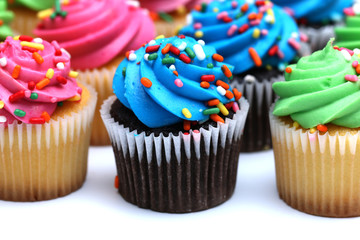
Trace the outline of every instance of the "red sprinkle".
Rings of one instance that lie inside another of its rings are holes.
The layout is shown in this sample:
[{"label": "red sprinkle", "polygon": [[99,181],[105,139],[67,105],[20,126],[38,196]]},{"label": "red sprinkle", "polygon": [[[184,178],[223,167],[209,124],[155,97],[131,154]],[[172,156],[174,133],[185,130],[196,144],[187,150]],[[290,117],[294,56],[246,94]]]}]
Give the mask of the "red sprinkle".
[{"label": "red sprinkle", "polygon": [[32,37],[25,35],[21,35],[19,38],[20,41],[25,41],[30,42],[34,39]]},{"label": "red sprinkle", "polygon": [[271,48],[270,49],[268,52],[268,55],[271,56],[273,56],[277,54],[279,46],[278,48],[278,45],[275,45]]},{"label": "red sprinkle", "polygon": [[62,54],[62,53],[61,49],[56,49],[55,52],[56,57],[57,56],[61,56]]},{"label": "red sprinkle", "polygon": [[215,80],[215,75],[204,75],[202,76],[201,77],[201,81],[210,82],[216,81]]},{"label": "red sprinkle", "polygon": [[152,46],[148,46],[146,49],[146,53],[150,53],[157,52],[159,50],[160,46],[161,45],[154,45]]},{"label": "red sprinkle", "polygon": [[231,102],[226,104],[225,103],[225,107],[229,110],[231,107],[232,109],[232,107],[234,103],[235,102]]},{"label": "red sprinkle", "polygon": [[191,63],[191,59],[186,55],[185,54],[181,54],[179,57],[181,61],[182,61],[187,64]]},{"label": "red sprinkle", "polygon": [[176,55],[180,55],[180,50],[177,48],[173,46],[170,47],[170,52],[171,52]]},{"label": "red sprinkle", "polygon": [[61,76],[57,76],[56,80],[60,83],[62,84],[66,84],[67,83],[67,79],[65,77]]},{"label": "red sprinkle", "polygon": [[185,35],[179,35],[178,38],[183,39],[185,39]]},{"label": "red sprinkle", "polygon": [[265,5],[265,1],[256,1],[256,6],[261,6]]},{"label": "red sprinkle", "polygon": [[30,90],[34,90],[35,89],[35,85],[36,85],[34,81],[30,81],[28,84],[29,91]]},{"label": "red sprinkle", "polygon": [[12,103],[25,97],[25,90],[20,90],[22,91],[19,91],[15,93],[14,94],[9,96],[9,101]]},{"label": "red sprinkle", "polygon": [[245,24],[241,26],[238,31],[240,32],[238,33],[243,33],[249,29],[249,25],[247,24]]},{"label": "red sprinkle", "polygon": [[114,182],[114,186],[117,190],[119,187],[119,178],[120,177],[116,176]]},{"label": "red sprinkle", "polygon": [[30,118],[29,122],[32,124],[44,124],[45,123],[45,119],[41,117],[39,118],[38,118],[32,117],[34,118]]},{"label": "red sprinkle", "polygon": [[22,50],[24,51],[28,51],[32,53],[36,52],[39,50],[37,49],[26,46],[22,46]]},{"label": "red sprinkle", "polygon": [[187,120],[184,120],[183,125],[183,127],[185,131],[189,131],[191,128],[191,122]]},{"label": "red sprinkle", "polygon": [[319,130],[321,132],[327,132],[328,130],[327,126],[323,125],[319,124],[321,125],[317,125],[317,130]]},{"label": "red sprinkle", "polygon": [[234,20],[228,16],[226,16],[221,19],[226,23],[232,22]]}]

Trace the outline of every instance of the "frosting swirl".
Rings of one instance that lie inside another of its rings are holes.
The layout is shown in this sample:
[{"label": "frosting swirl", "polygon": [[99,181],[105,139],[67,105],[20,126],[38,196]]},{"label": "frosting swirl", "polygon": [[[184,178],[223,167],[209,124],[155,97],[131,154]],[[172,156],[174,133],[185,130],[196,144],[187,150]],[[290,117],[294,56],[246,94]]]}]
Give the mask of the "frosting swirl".
[{"label": "frosting swirl", "polygon": [[16,119],[25,123],[44,123],[47,119],[55,110],[58,103],[68,100],[80,100],[81,88],[78,87],[75,79],[71,77],[74,73],[70,71],[70,57],[65,51],[59,48],[56,42],[49,43],[40,39],[32,39],[31,37],[21,36],[19,40],[15,40],[11,37],[7,37],[4,43],[0,43],[0,110],[1,122],[11,123]]},{"label": "frosting swirl", "polygon": [[9,25],[12,21],[14,17],[14,16],[13,12],[7,10],[7,5],[6,1],[1,1],[0,4],[0,20],[2,24],[0,26],[0,40],[4,40],[7,36],[12,36],[13,34],[13,33]]},{"label": "frosting swirl", "polygon": [[171,12],[177,10],[177,9],[182,6],[186,6],[189,10],[190,9],[196,5],[201,3],[204,2],[208,2],[211,0],[174,0],[170,1],[158,0],[141,0],[139,1],[141,6],[155,12]]},{"label": "frosting swirl", "polygon": [[360,16],[359,14],[355,14],[354,9],[358,8],[359,10],[360,8],[360,3],[358,3],[352,8],[348,8],[346,12],[349,16],[346,17],[345,23],[346,23],[344,27],[339,27],[335,28],[336,42],[336,44],[342,47],[349,48],[349,49],[360,48]]},{"label": "frosting swirl", "polygon": [[358,56],[359,52],[355,53],[347,49],[332,47],[332,41],[330,41],[322,51],[318,51],[307,57],[301,58],[297,64],[289,66],[286,71],[285,78],[286,82],[278,82],[273,84],[273,89],[280,98],[276,103],[273,114],[279,116],[289,116],[295,121],[305,128],[311,128],[325,124],[330,123],[340,126],[352,128],[360,127],[360,83],[357,76],[360,72],[360,68],[357,67],[360,60]]},{"label": "frosting swirl", "polygon": [[291,17],[278,7],[267,1],[261,1],[251,4],[248,3],[244,0],[227,0],[223,1],[213,1],[200,11],[192,11],[191,16],[193,20],[191,24],[180,31],[183,34],[203,39],[206,43],[216,48],[217,51],[225,57],[225,61],[235,66],[234,73],[238,74],[255,67],[259,67],[267,65],[276,66],[289,62],[296,56],[296,50],[300,49],[298,27]]},{"label": "frosting swirl", "polygon": [[89,68],[94,68],[99,67],[109,62],[117,56],[124,53],[128,50],[134,49],[140,47],[143,43],[152,39],[155,34],[154,24],[146,13],[142,9],[129,5],[123,0],[71,0],[66,4],[62,4],[62,8],[67,14],[65,18],[59,16],[52,20],[49,16],[44,17],[41,23],[33,33],[38,36],[49,41],[55,40],[59,42],[60,46],[66,49],[72,55],[72,64],[73,68],[83,70]]},{"label": "frosting swirl", "polygon": [[297,19],[305,19],[311,23],[320,23],[323,21],[337,21],[342,19],[344,15],[343,10],[347,7],[351,6],[353,0],[310,0],[312,1],[306,0],[273,0],[274,3],[280,6],[285,7],[289,12],[292,15]]},{"label": "frosting swirl", "polygon": [[[127,108],[131,109],[142,123],[151,128],[167,126],[186,120],[191,121],[204,121],[218,117],[219,110],[225,116],[227,111],[224,105],[240,98],[237,91],[230,88],[228,79],[232,78],[231,67],[220,62],[224,59],[210,46],[203,46],[203,41],[197,41],[188,37],[180,36],[170,38],[153,40],[148,44],[134,52],[130,52],[125,60],[119,66],[114,76],[113,85],[114,92],[118,98]],[[209,100],[215,100],[215,105],[209,104]]]}]

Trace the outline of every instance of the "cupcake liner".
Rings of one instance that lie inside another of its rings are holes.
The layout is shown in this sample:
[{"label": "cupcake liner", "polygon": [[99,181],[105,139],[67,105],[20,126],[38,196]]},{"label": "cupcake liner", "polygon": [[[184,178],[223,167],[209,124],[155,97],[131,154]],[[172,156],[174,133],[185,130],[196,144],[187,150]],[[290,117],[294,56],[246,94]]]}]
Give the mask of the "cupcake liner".
[{"label": "cupcake liner", "polygon": [[98,69],[86,70],[82,71],[78,71],[79,73],[78,80],[87,83],[93,87],[94,87],[98,95],[98,101],[96,106],[94,118],[93,123],[93,127],[91,135],[91,145],[110,145],[109,137],[99,112],[102,104],[108,97],[114,95],[112,87],[113,77],[115,73],[119,63],[124,57],[118,57],[118,58],[106,66]]},{"label": "cupcake liner", "polygon": [[360,131],[348,132],[345,134],[337,132],[333,135],[326,133],[322,135],[317,132],[312,134],[310,132],[287,125],[277,117],[270,113],[271,133],[272,131],[275,160],[277,188],[280,196],[288,205],[303,212],[319,216],[334,217],[349,217],[360,216],[360,141],[358,141],[360,136]]},{"label": "cupcake liner", "polygon": [[176,136],[171,133],[167,136],[161,133],[158,137],[153,134],[146,136],[144,132],[138,133],[127,128],[114,121],[110,114],[110,107],[117,97],[111,97],[102,105],[101,114],[109,133],[115,155],[119,181],[119,192],[125,200],[140,207],[162,212],[179,213],[193,212],[208,209],[223,203],[232,196],[235,187],[239,154],[239,145],[248,109],[248,104],[246,100],[240,99],[241,110],[236,113],[232,119],[226,119],[226,124],[219,124],[215,127],[210,126],[208,130],[202,128],[198,131],[191,131],[187,136],[181,132]]},{"label": "cupcake liner", "polygon": [[22,124],[14,123],[7,126],[0,125],[0,199],[12,201],[36,201],[52,199],[66,195],[80,188],[85,180],[87,169],[87,159],[90,137],[91,125],[96,102],[96,94],[93,89],[85,85],[89,91],[91,96],[88,103],[81,111],[73,113],[57,120],[51,119],[50,122],[42,125],[37,125],[21,123]]},{"label": "cupcake liner", "polygon": [[15,16],[12,23],[12,27],[14,31],[15,32],[20,35],[26,35],[34,37],[33,31],[39,23],[39,19],[37,17],[37,12],[24,8],[12,8],[9,10],[13,11]]},{"label": "cupcake liner", "polygon": [[323,26],[319,28],[315,28],[307,26],[300,26],[299,29],[301,33],[306,35],[308,38],[308,42],[311,48],[312,52],[323,49],[326,45],[328,43],[329,39],[335,37],[335,32],[334,30],[339,24],[335,25],[329,25]]},{"label": "cupcake liner", "polygon": [[235,76],[235,78],[231,84],[233,88],[237,88],[249,102],[250,107],[244,130],[244,136],[242,137],[241,152],[251,152],[269,149],[272,147],[270,128],[269,121],[268,110],[273,102],[275,101],[276,96],[272,89],[272,83],[279,81],[283,81],[284,77],[281,75],[267,79],[265,78],[260,81],[253,77],[248,77],[251,75],[246,75],[245,77],[239,76]]}]

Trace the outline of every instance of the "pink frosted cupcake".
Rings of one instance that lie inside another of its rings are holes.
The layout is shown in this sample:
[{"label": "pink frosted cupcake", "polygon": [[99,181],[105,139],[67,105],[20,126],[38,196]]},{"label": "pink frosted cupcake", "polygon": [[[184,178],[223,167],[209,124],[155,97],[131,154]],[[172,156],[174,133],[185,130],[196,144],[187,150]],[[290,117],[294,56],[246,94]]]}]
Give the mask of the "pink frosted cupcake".
[{"label": "pink frosted cupcake", "polygon": [[135,49],[154,38],[155,34],[154,25],[151,19],[143,9],[128,4],[122,0],[102,0],[98,1],[92,0],[71,0],[54,8],[53,12],[41,13],[42,21],[34,31],[35,35],[40,37],[49,41],[57,40],[60,46],[68,51],[72,57],[72,65],[74,69],[79,70],[79,79],[85,81],[95,87],[99,95],[99,100],[94,122],[94,130],[91,141],[93,145],[102,145],[109,144],[107,133],[98,113],[101,103],[112,94],[112,78],[118,64],[125,56],[128,50]]}]

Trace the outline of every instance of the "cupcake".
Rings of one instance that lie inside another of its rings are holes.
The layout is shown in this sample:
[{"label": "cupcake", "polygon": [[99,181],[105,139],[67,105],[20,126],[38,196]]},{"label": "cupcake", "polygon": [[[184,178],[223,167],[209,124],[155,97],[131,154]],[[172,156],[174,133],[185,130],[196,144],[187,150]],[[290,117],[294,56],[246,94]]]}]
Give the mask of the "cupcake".
[{"label": "cupcake", "polygon": [[264,150],[271,148],[271,137],[268,119],[268,109],[275,99],[271,86],[272,82],[283,80],[282,72],[288,62],[292,61],[297,55],[306,55],[310,53],[310,48],[306,49],[306,44],[301,42],[298,28],[294,20],[280,8],[267,1],[261,1],[250,3],[244,0],[214,1],[207,5],[204,11],[193,10],[191,14],[192,23],[179,32],[203,40],[209,45],[215,47],[217,51],[226,62],[235,66],[234,72],[235,76],[231,84],[242,92],[250,104],[250,108],[243,139],[242,151],[248,152]]},{"label": "cupcake", "polygon": [[105,101],[101,110],[101,114],[110,136],[115,156],[118,175],[115,182],[119,192],[125,200],[142,208],[163,212],[180,213],[200,211],[214,207],[226,201],[232,196],[236,182],[237,168],[240,149],[239,145],[248,109],[248,105],[239,92],[229,86],[229,80],[232,76],[232,66],[214,60],[217,55],[215,49],[209,46],[204,46],[204,42],[180,35],[180,36],[153,41],[134,52],[120,64],[114,77],[113,89],[116,95]]},{"label": "cupcake", "polygon": [[[55,0],[7,0],[12,11],[14,12],[15,16],[13,24],[14,29],[21,34],[26,35],[33,36],[33,30],[36,26],[38,22],[37,15],[37,11],[44,10],[50,8],[55,4]],[[5,3],[5,0],[1,1]]]},{"label": "cupcake", "polygon": [[357,68],[360,59],[357,52],[332,46],[332,39],[323,50],[314,53],[310,56],[300,59],[296,65],[289,66],[285,77],[286,81],[274,83],[273,90],[280,96],[270,114],[270,120],[275,159],[277,186],[280,197],[289,205],[297,210],[315,215],[331,217],[347,217],[360,216],[359,202],[360,198],[360,158],[358,153],[359,149],[360,123],[360,83]]},{"label": "cupcake", "polygon": [[7,37],[4,43],[0,44],[0,150],[2,158],[2,165],[0,169],[0,199],[12,201],[36,201],[52,199],[66,195],[80,188],[84,182],[87,170],[87,157],[90,139],[91,125],[96,102],[96,93],[92,88],[85,85],[78,85],[75,79],[77,73],[70,70],[70,56],[54,42],[50,43],[38,38],[34,39],[28,36],[20,36],[16,40],[11,37]]},{"label": "cupcake", "polygon": [[153,0],[140,0],[140,5],[145,8],[149,10],[152,17],[155,23],[157,35],[163,35],[166,37],[171,37],[178,32],[178,30],[186,24],[186,16],[189,10],[196,6],[201,8],[201,4],[205,2],[209,2],[209,0],[177,0],[173,1]]},{"label": "cupcake", "polygon": [[94,87],[98,93],[98,102],[94,122],[94,126],[91,141],[91,145],[103,145],[110,144],[108,136],[99,114],[99,110],[102,102],[112,94],[112,78],[118,65],[125,56],[127,51],[140,47],[144,43],[151,40],[155,36],[155,32],[153,23],[149,16],[145,14],[144,10],[127,4],[124,0],[72,0],[62,3],[60,10],[55,9],[55,12],[50,15],[42,14],[42,20],[34,32],[36,36],[40,37],[49,41],[55,40],[59,42],[59,45],[68,51],[72,57],[72,65],[74,69],[79,71],[79,80],[86,82]]},{"label": "cupcake", "polygon": [[13,12],[12,12],[7,9],[7,5],[6,1],[1,1],[0,4],[0,40],[3,41],[8,36],[12,36],[13,34],[12,30],[10,25],[13,20],[14,16]]},{"label": "cupcake", "polygon": [[310,0],[312,1],[304,0],[273,0],[274,3],[285,8],[287,12],[293,16],[299,23],[301,32],[308,36],[310,45],[313,51],[319,50],[323,48],[331,37],[334,37],[334,26],[342,25],[344,17],[344,9],[351,6],[354,0]]}]

